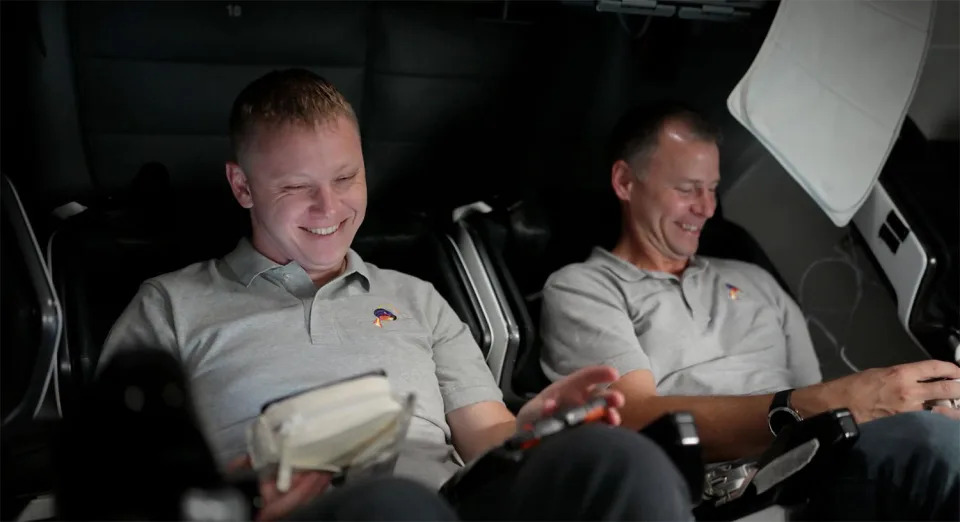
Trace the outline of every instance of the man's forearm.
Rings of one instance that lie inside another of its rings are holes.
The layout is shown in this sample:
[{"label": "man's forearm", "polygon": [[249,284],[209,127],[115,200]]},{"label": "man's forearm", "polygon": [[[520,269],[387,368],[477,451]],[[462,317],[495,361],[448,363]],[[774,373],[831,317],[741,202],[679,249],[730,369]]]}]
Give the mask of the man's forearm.
[{"label": "man's forearm", "polygon": [[510,421],[497,424],[471,434],[469,439],[459,439],[454,436],[454,445],[461,457],[465,462],[469,462],[482,454],[489,449],[501,444],[516,433],[517,429],[515,421]]},{"label": "man's forearm", "polygon": [[[624,425],[632,429],[640,429],[666,413],[680,411],[687,411],[693,414],[707,462],[716,462],[758,455],[768,447],[773,439],[767,421],[767,414],[774,394],[745,396],[656,396],[628,403],[621,411]],[[831,402],[830,384],[819,384],[795,390],[791,397],[791,404],[804,419],[837,406]]]},{"label": "man's forearm", "polygon": [[773,438],[767,423],[767,412],[773,396],[769,394],[749,396],[655,396],[627,405],[621,412],[624,427],[638,430],[668,412],[686,411],[693,414],[706,461],[716,462],[758,455],[772,442]]}]

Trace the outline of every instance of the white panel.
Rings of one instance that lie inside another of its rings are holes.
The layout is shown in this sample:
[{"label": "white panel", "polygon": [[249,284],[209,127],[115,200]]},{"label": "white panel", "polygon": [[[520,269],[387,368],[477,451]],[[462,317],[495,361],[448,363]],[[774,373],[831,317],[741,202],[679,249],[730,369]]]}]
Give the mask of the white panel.
[{"label": "white panel", "polygon": [[918,81],[928,43],[933,7],[932,1],[882,2],[867,0],[819,1],[784,0],[753,64],[727,99],[729,111],[755,136],[814,199],[838,227],[846,225],[868,195],[894,143]]},{"label": "white panel", "polygon": [[874,187],[866,202],[853,218],[854,223],[865,238],[870,248],[894,289],[897,297],[897,309],[901,322],[907,327],[910,313],[929,258],[914,234],[911,230],[894,254],[878,234],[891,209],[906,227],[907,222],[896,208],[892,200],[879,182]]}]

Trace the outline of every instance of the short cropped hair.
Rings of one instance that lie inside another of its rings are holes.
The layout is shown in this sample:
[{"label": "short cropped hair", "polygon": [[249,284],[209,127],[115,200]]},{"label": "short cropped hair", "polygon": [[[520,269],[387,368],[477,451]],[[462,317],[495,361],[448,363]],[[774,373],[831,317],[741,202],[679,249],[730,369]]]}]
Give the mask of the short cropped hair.
[{"label": "short cropped hair", "polygon": [[712,142],[719,145],[722,141],[722,135],[718,127],[710,122],[699,113],[681,104],[673,102],[661,102],[656,104],[634,108],[623,115],[614,128],[608,144],[608,167],[619,160],[623,160],[639,168],[638,176],[642,176],[647,162],[657,147],[660,134],[668,122],[679,122],[697,139]]},{"label": "short cropped hair", "polygon": [[239,154],[244,150],[255,131],[262,126],[282,126],[290,124],[312,127],[330,123],[343,116],[357,125],[357,118],[351,105],[339,91],[326,79],[306,69],[287,69],[271,72],[257,79],[244,88],[234,101],[229,120],[231,144],[235,159],[239,159]]}]

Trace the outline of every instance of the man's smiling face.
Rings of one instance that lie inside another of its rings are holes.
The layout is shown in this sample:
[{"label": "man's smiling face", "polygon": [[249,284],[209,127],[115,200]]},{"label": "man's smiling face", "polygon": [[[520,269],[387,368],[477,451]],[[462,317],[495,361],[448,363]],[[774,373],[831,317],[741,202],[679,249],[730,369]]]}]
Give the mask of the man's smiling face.
[{"label": "man's smiling face", "polygon": [[365,171],[359,134],[354,123],[344,116],[315,126],[296,125],[259,129],[240,159],[240,164],[227,164],[228,177],[235,196],[243,207],[251,209],[254,248],[280,265],[295,260],[316,280],[341,270],[348,250],[365,215],[366,201]]},{"label": "man's smiling face", "polygon": [[715,143],[694,138],[680,123],[668,122],[664,127],[659,137],[657,146],[644,165],[630,165],[638,173],[638,180],[631,186],[630,215],[640,233],[641,240],[663,257],[673,260],[687,260],[696,253],[703,225],[714,213],[716,206],[715,190],[719,180],[719,151]]}]

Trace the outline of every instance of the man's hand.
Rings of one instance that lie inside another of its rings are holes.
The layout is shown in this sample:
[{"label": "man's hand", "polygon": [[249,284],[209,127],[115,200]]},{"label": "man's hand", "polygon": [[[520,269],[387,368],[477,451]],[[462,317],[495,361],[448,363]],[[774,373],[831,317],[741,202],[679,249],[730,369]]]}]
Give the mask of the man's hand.
[{"label": "man's hand", "polygon": [[[314,471],[294,472],[291,481],[291,487],[285,492],[280,492],[276,485],[276,477],[261,477],[259,483],[259,492],[262,504],[254,520],[261,522],[277,520],[284,517],[322,495],[331,482],[332,474],[328,472]],[[251,468],[249,456],[242,456],[232,461],[227,467],[228,473]]]},{"label": "man's hand", "polygon": [[621,419],[617,409],[624,405],[625,401],[623,394],[619,391],[609,390],[597,394],[597,390],[600,385],[612,383],[619,378],[618,372],[613,368],[606,366],[590,366],[582,369],[550,385],[534,398],[525,404],[517,414],[517,426],[521,429],[543,417],[551,415],[560,409],[582,405],[593,397],[601,396],[605,398],[609,407],[606,422],[619,426]]},{"label": "man's hand", "polygon": [[[899,413],[924,409],[924,403],[931,400],[960,398],[960,382],[945,380],[922,382],[937,378],[960,379],[960,367],[952,363],[936,360],[929,360],[883,368],[870,369],[823,384],[827,393],[826,401],[833,407],[847,407],[857,421],[861,423]],[[960,410],[936,406],[934,411],[960,420]]]},{"label": "man's hand", "polygon": [[516,419],[501,401],[486,401],[462,407],[448,413],[447,418],[456,450],[465,461],[469,462],[490,448],[500,444],[517,431],[541,418],[552,414],[559,408],[578,406],[597,396],[605,397],[610,408],[606,420],[609,424],[618,425],[621,419],[617,408],[622,407],[625,401],[623,394],[617,391],[596,392],[598,385],[610,383],[619,378],[615,369],[603,366],[595,366],[582,369],[551,385],[522,407]]}]

